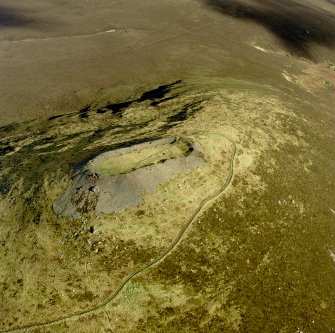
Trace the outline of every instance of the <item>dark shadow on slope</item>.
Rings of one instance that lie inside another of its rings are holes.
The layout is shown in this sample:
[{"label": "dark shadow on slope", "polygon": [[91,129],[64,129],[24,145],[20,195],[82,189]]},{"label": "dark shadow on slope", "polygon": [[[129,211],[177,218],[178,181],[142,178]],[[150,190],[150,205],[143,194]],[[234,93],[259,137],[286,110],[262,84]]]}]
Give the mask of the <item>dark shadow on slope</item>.
[{"label": "dark shadow on slope", "polygon": [[0,146],[0,156],[3,156],[9,153],[14,151],[15,149],[15,148],[9,145],[4,145],[6,146]]},{"label": "dark shadow on slope", "polygon": [[312,7],[289,0],[255,0],[251,1],[243,0],[200,0],[208,6],[221,13],[236,18],[254,21],[262,25],[281,39],[281,40],[290,51],[304,57],[311,58],[309,49],[312,43],[314,43],[331,48],[335,46],[335,16],[327,11],[316,7]]},{"label": "dark shadow on slope", "polygon": [[88,114],[90,110],[91,107],[90,106],[86,106],[80,110],[79,113],[80,118],[83,119],[88,118]]},{"label": "dark shadow on slope", "polygon": [[[137,100],[131,100],[133,101],[129,101],[117,103],[111,103],[105,106],[102,110],[109,110],[111,111],[113,115],[117,115],[117,116],[121,117],[121,111],[122,111],[131,106]],[[97,110],[97,113],[99,113],[99,110]]]},{"label": "dark shadow on slope", "polygon": [[155,102],[156,102],[162,99],[174,88],[182,82],[183,81],[179,80],[172,83],[165,85],[160,86],[157,88],[146,92],[142,94],[142,95],[137,101],[137,102],[141,102],[150,100],[152,103]]},{"label": "dark shadow on slope", "polygon": [[202,105],[202,100],[198,101],[185,104],[177,113],[171,116],[167,117],[167,121],[171,123],[179,122],[187,120],[188,118],[192,116],[203,108]]},{"label": "dark shadow on slope", "polygon": [[46,22],[42,19],[36,19],[31,16],[28,12],[17,8],[0,5],[0,29],[13,28],[25,27],[35,29],[45,29],[47,26]]},{"label": "dark shadow on slope", "polygon": [[2,135],[8,134],[16,130],[19,126],[19,124],[17,123],[11,123],[13,124],[5,125],[0,127],[0,137],[1,139]]},{"label": "dark shadow on slope", "polygon": [[149,101],[151,106],[156,106],[162,103],[175,98],[178,97],[178,93],[172,96],[166,97],[171,91],[179,86],[183,81],[179,80],[172,83],[165,85],[160,86],[156,88],[145,92],[137,99],[122,102],[118,103],[110,103],[103,107],[96,110],[96,113],[102,114],[108,112],[106,111],[111,111],[113,115],[117,116],[122,117],[122,112],[133,104],[138,103]]},{"label": "dark shadow on slope", "polygon": [[59,118],[70,117],[74,114],[79,114],[80,119],[88,119],[90,114],[94,109],[96,114],[104,114],[110,111],[112,115],[122,118],[122,112],[132,105],[136,103],[149,102],[151,106],[157,106],[163,103],[177,98],[180,94],[175,94],[171,96],[167,96],[172,90],[178,88],[183,81],[179,80],[165,85],[162,85],[154,89],[144,92],[139,98],[121,102],[115,103],[109,103],[102,107],[97,108],[93,105],[87,105],[80,110],[73,113],[52,116],[47,119],[51,121]]}]

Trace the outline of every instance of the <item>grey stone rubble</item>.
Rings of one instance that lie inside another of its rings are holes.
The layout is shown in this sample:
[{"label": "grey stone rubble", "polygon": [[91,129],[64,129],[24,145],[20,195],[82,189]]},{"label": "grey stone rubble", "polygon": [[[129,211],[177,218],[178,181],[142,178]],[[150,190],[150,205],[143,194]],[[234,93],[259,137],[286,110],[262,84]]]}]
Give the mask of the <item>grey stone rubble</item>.
[{"label": "grey stone rubble", "polygon": [[[180,174],[190,172],[196,168],[203,166],[205,162],[200,147],[190,140],[183,138],[191,147],[189,155],[162,161],[153,165],[146,166],[127,173],[114,175],[97,175],[90,167],[91,161],[81,168],[74,177],[72,186],[55,201],[53,205],[54,212],[58,215],[62,216],[66,216],[76,219],[80,218],[84,215],[93,212],[97,215],[103,213],[121,212],[131,206],[143,204],[142,193],[154,193],[159,185],[171,179],[175,178]],[[114,156],[132,152],[136,150],[143,149],[151,145],[157,146],[167,144],[173,144],[178,139],[169,137],[127,147],[108,152],[99,155],[94,159],[99,159],[107,155]]]}]

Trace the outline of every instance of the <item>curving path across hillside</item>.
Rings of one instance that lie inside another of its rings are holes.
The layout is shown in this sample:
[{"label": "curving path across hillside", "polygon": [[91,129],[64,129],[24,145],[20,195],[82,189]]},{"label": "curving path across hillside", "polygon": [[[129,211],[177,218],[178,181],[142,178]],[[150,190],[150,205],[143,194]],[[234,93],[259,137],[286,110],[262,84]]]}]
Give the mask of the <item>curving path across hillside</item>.
[{"label": "curving path across hillside", "polygon": [[233,148],[231,154],[229,175],[221,188],[207,198],[203,199],[197,208],[189,219],[184,225],[176,238],[173,242],[159,257],[133,272],[126,278],[110,296],[108,299],[96,306],[83,311],[79,311],[56,319],[39,323],[32,323],[32,324],[0,331],[0,333],[19,332],[24,332],[61,323],[73,319],[77,319],[86,315],[102,309],[112,303],[121,292],[127,283],[144,271],[152,267],[166,258],[179,244],[186,232],[194,221],[197,219],[204,207],[218,198],[229,186],[233,180],[235,172],[235,157],[237,152],[236,143],[228,137],[222,134],[219,134],[226,138],[231,144]]}]

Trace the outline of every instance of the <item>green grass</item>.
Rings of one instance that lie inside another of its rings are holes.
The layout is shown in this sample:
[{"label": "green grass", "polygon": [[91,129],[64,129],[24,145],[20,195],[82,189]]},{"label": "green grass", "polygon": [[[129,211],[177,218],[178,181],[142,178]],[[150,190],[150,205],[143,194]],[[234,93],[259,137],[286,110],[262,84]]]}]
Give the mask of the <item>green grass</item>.
[{"label": "green grass", "polygon": [[121,154],[117,156],[109,155],[108,153],[93,161],[91,165],[92,170],[101,175],[112,175],[125,173],[150,165],[166,160],[186,156],[189,150],[189,145],[185,142],[180,140],[172,144],[165,144],[136,150],[129,153]]}]

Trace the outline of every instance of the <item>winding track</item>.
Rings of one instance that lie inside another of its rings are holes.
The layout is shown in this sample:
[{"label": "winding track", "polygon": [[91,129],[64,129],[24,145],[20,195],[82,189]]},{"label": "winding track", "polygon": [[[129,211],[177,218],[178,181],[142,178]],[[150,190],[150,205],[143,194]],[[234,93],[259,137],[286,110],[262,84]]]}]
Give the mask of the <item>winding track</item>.
[{"label": "winding track", "polygon": [[83,311],[79,311],[60,318],[40,323],[35,323],[15,328],[0,331],[0,333],[19,332],[24,332],[61,323],[71,319],[77,319],[86,315],[102,309],[114,301],[114,300],[120,293],[128,282],[141,273],[163,260],[177,247],[185,233],[190,226],[197,218],[202,210],[205,206],[219,197],[229,186],[231,184],[235,174],[234,163],[237,150],[235,142],[223,134],[219,134],[226,138],[233,146],[230,163],[230,169],[228,177],[222,187],[217,191],[208,197],[202,200],[198,207],[184,226],[183,226],[174,242],[161,254],[161,256],[143,266],[135,271],[126,278],[108,299],[99,305]]}]

